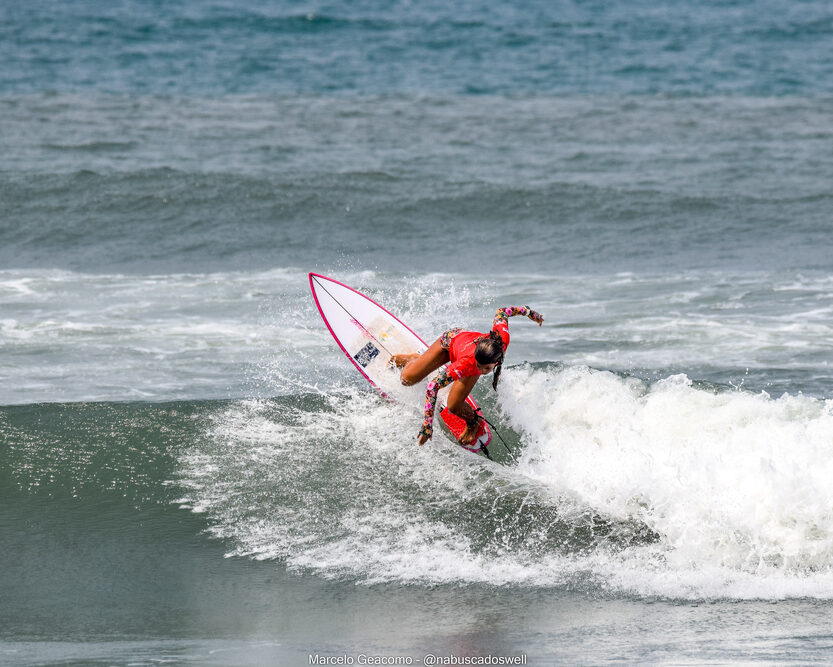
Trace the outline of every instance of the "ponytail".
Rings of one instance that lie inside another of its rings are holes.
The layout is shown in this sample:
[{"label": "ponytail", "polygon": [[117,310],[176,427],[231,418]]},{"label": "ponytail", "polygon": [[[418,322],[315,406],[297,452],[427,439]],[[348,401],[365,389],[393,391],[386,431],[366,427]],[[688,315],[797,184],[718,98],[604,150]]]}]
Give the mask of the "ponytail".
[{"label": "ponytail", "polygon": [[504,344],[500,332],[492,329],[488,336],[484,336],[477,341],[477,347],[475,353],[475,357],[478,362],[482,364],[496,364],[493,373],[492,387],[496,391],[499,378],[501,373],[502,365],[504,358]]},{"label": "ponytail", "polygon": [[493,390],[497,391],[497,385],[500,377],[502,366],[503,359],[501,357],[501,361],[495,366],[493,373],[493,383],[492,381]]}]

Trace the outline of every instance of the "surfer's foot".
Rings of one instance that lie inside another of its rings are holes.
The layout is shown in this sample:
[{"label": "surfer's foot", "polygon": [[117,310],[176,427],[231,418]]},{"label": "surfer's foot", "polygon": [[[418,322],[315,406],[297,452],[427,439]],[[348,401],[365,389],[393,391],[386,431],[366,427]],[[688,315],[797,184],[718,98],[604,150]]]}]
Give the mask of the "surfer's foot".
[{"label": "surfer's foot", "polygon": [[480,418],[478,418],[473,425],[467,425],[464,431],[459,435],[458,442],[461,444],[468,445],[474,442],[478,432],[480,424]]},{"label": "surfer's foot", "polygon": [[471,444],[474,440],[476,435],[476,430],[471,430],[467,427],[465,431],[459,436],[458,441],[461,444],[467,445]]},{"label": "surfer's foot", "polygon": [[395,354],[391,356],[388,362],[388,366],[392,368],[402,368],[410,361],[420,356],[419,354]]}]

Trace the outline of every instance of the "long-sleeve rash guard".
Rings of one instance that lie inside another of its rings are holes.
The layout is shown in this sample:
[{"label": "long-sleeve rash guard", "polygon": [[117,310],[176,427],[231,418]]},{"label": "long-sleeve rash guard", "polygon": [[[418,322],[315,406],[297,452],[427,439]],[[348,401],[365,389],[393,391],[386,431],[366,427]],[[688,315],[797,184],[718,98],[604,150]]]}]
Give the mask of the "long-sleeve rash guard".
[{"label": "long-sleeve rash guard", "polygon": [[[438,391],[456,380],[480,375],[474,356],[477,342],[490,334],[460,330],[450,332],[448,350],[451,362],[442,368],[434,379],[429,382],[427,386],[423,425],[420,431],[420,436],[425,435],[430,439],[433,432],[433,423]],[[509,344],[508,317],[523,315],[540,324],[544,320],[541,315],[527,306],[501,308],[497,310],[493,323],[492,330],[498,332],[503,340],[504,353]]]}]

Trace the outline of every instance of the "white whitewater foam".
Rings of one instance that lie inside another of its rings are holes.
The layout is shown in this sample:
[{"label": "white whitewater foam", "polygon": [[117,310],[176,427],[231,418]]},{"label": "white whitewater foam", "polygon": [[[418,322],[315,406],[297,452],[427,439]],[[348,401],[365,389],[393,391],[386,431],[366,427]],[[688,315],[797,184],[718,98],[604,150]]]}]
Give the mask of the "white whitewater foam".
[{"label": "white whitewater foam", "polygon": [[581,367],[536,370],[529,366],[507,373],[500,403],[508,419],[524,433],[525,447],[518,471],[609,516],[643,522],[660,536],[659,544],[625,552],[596,568],[624,588],[660,595],[771,597],[833,594],[833,402],[786,394],[779,398],[737,391],[718,393],[694,387],[682,374],[650,385],[634,379]]},{"label": "white whitewater foam", "polygon": [[[463,453],[439,433],[427,448],[414,445],[418,414],[363,391],[320,396],[321,408],[280,411],[268,402],[252,401],[233,405],[217,417],[205,442],[183,456],[184,505],[208,513],[212,532],[232,545],[228,555],[284,559],[289,567],[368,583],[581,586],[641,595],[680,598],[736,598],[833,597],[833,490],[833,405],[804,397],[771,397],[740,392],[716,393],[696,388],[682,375],[653,384],[579,367],[558,369],[507,368],[499,399],[505,420],[522,431],[523,455],[515,470]],[[532,510],[527,540],[510,542],[506,536],[517,516],[490,517],[488,509],[514,493],[525,497],[520,507],[557,507],[559,519],[581,528],[589,513],[610,520],[614,534],[636,523],[649,527],[657,538],[623,545],[590,537],[585,550],[570,550],[535,523],[542,515]],[[478,511],[461,514],[460,507],[471,501]],[[477,529],[486,526],[491,533],[478,541]]]}]

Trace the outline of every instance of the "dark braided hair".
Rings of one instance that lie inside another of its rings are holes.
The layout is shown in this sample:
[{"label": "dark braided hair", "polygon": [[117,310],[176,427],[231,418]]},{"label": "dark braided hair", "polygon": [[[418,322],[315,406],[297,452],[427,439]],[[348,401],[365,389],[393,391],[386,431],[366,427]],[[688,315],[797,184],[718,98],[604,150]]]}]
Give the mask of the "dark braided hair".
[{"label": "dark braided hair", "polygon": [[504,346],[502,337],[498,331],[492,330],[489,335],[478,339],[475,351],[475,361],[481,365],[496,364],[493,373],[493,389],[496,390],[501,371],[504,355]]}]

